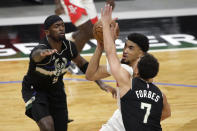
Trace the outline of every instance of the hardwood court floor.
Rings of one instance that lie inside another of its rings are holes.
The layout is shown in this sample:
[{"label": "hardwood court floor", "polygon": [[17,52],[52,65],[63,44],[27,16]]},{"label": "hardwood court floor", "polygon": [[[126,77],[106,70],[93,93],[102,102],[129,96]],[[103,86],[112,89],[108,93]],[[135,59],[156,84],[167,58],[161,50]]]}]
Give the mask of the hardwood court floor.
[{"label": "hardwood court floor", "polygon": [[[193,87],[184,87],[183,85],[179,85],[178,84],[193,85],[197,86],[197,60],[196,58],[197,50],[190,50],[188,51],[156,52],[152,53],[159,59],[160,63],[160,71],[157,77],[153,82],[162,83],[166,83],[177,84],[177,85],[158,85],[160,88],[166,95],[171,105],[172,113],[172,117],[162,122],[162,126],[164,131],[196,131],[197,127],[197,88]],[[65,80],[66,90],[68,96],[68,100],[69,114],[70,118],[74,119],[74,122],[69,124],[69,131],[98,131],[102,124],[106,122],[112,115],[116,108],[116,100],[112,99],[111,95],[107,93],[100,90],[94,82],[87,81]],[[37,125],[30,119],[24,115],[24,106],[25,106],[21,97],[21,81],[23,77],[27,70],[28,65],[28,61],[8,61],[6,62],[0,62],[0,131],[38,131]],[[66,75],[65,78],[71,78],[84,79],[84,76]],[[110,85],[115,86],[115,82],[109,82]],[[105,63],[105,59],[103,56],[101,63]],[[106,80],[113,80],[113,78],[111,77]],[[91,57],[85,57],[89,60]],[[7,83],[1,83],[3,82],[9,82]]]}]

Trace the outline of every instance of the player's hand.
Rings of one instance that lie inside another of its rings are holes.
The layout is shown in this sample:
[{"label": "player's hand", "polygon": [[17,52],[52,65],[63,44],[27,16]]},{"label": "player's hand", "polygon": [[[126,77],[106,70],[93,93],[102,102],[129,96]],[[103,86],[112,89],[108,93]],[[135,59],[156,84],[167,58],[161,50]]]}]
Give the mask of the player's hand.
[{"label": "player's hand", "polygon": [[117,92],[115,88],[108,85],[105,86],[105,87],[108,93],[109,91],[111,93],[113,98],[117,98]]},{"label": "player's hand", "polygon": [[103,25],[108,24],[110,25],[112,21],[112,6],[110,6],[109,4],[104,6],[106,7],[103,9],[101,7],[101,20]]},{"label": "player's hand", "polygon": [[55,49],[45,49],[40,52],[40,56],[43,57],[51,55],[55,53],[56,52],[58,51]]},{"label": "player's hand", "polygon": [[108,5],[108,3],[111,7],[112,5],[112,9],[113,11],[115,7],[115,3],[114,0],[106,0],[106,4]]},{"label": "player's hand", "polygon": [[110,92],[111,93],[113,98],[116,98],[117,97],[117,93],[115,88],[111,87],[111,86],[106,84],[102,82],[103,83],[99,85],[101,89],[107,92]]},{"label": "player's hand", "polygon": [[104,50],[104,44],[103,43],[99,43],[97,40],[97,48],[100,50]]},{"label": "player's hand", "polygon": [[118,38],[119,34],[119,25],[118,24],[114,19],[110,25],[111,33],[111,35],[114,41]]}]

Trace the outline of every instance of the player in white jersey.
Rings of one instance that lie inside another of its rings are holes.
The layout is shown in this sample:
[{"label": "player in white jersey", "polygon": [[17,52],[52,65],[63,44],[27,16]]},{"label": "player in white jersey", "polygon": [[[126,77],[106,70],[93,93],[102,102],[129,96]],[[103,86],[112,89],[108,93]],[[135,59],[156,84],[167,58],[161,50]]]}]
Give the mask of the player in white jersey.
[{"label": "player in white jersey", "polygon": [[[120,109],[121,111],[120,101],[120,97],[119,93],[120,95],[119,91],[120,91],[118,87],[116,89],[117,91],[117,103],[118,109],[116,109],[112,116],[107,122],[106,124],[103,124],[101,129],[99,130],[102,131],[125,131],[124,125],[123,125],[121,112]],[[125,64],[121,64],[121,65],[124,69],[128,71],[132,79],[133,75],[133,69],[132,67]],[[107,61],[107,70],[110,75],[111,75],[110,67]],[[116,85],[118,86],[118,84]]]}]

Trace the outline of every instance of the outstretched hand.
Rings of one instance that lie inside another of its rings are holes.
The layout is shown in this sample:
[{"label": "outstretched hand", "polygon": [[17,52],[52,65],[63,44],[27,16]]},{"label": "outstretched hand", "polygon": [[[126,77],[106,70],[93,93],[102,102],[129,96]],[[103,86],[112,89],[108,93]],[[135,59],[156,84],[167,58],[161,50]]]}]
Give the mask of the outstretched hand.
[{"label": "outstretched hand", "polygon": [[108,85],[105,85],[105,87],[108,93],[109,91],[111,93],[113,98],[117,98],[117,92],[115,88]]},{"label": "outstretched hand", "polygon": [[48,56],[53,54],[58,51],[55,49],[44,49],[46,50],[42,50],[40,53],[40,57],[41,56],[43,57]]},{"label": "outstretched hand", "polygon": [[119,32],[119,27],[117,22],[115,21],[119,18],[116,18],[112,19],[112,5],[111,7],[108,3],[108,5],[105,5],[104,11],[101,7],[101,21],[103,25],[105,25],[110,26],[111,34],[112,37],[114,41],[118,38]]},{"label": "outstretched hand", "polygon": [[110,92],[111,93],[113,98],[117,98],[117,93],[115,88],[110,86],[111,85],[108,85],[104,83],[100,84],[102,85],[99,85],[101,89],[105,90],[106,92]]},{"label": "outstretched hand", "polygon": [[103,81],[99,80],[95,80],[95,81],[99,87],[103,90],[107,92],[111,92],[113,98],[117,98],[115,97],[117,96],[116,89],[104,83]]},{"label": "outstretched hand", "polygon": [[108,5],[105,5],[104,11],[102,7],[101,9],[101,19],[103,26],[105,24],[109,24],[110,25],[112,21],[112,5],[111,7],[108,3]]},{"label": "outstretched hand", "polygon": [[110,4],[108,5],[112,6],[112,11],[115,7],[115,3],[114,0],[106,0],[106,4]]}]

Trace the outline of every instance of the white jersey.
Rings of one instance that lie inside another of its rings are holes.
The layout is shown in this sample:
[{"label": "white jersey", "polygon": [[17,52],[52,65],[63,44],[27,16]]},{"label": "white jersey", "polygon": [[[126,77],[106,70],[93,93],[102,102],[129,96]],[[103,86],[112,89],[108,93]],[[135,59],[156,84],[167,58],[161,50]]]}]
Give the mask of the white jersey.
[{"label": "white jersey", "polygon": [[[121,64],[121,68],[122,67],[127,71],[128,71],[132,79],[133,73],[133,68],[130,66],[126,64]],[[117,86],[116,91],[117,89],[117,103],[119,110],[121,108],[120,105],[120,90]],[[107,70],[110,75],[111,73],[110,67],[108,62],[108,60],[107,63]],[[118,84],[117,83],[117,85],[118,85]]]},{"label": "white jersey", "polygon": [[79,26],[88,21],[89,20],[91,20],[93,24],[97,22],[98,20],[96,8],[93,0],[60,0],[62,5],[64,9],[66,14],[70,17],[70,19],[75,26]]}]

